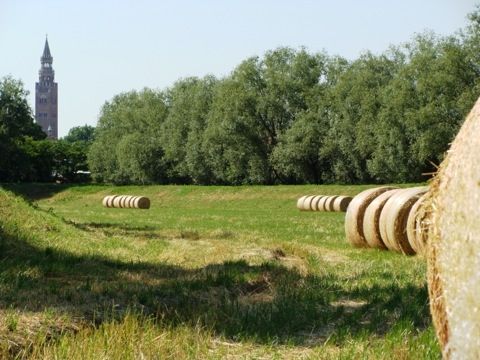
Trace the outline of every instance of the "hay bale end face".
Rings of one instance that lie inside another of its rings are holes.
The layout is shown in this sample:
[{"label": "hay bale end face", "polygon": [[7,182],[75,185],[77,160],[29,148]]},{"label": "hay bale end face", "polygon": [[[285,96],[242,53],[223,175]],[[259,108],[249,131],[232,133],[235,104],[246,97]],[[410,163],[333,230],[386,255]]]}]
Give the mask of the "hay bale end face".
[{"label": "hay bale end face", "polygon": [[394,189],[385,192],[381,194],[372,201],[368,206],[365,212],[363,222],[363,226],[364,236],[367,243],[369,247],[383,249],[388,249],[382,238],[380,230],[380,216],[385,204],[390,197],[398,191],[398,189]]},{"label": "hay bale end face", "polygon": [[329,196],[323,196],[319,201],[317,204],[317,211],[326,211],[326,207],[325,207],[327,200],[328,202]]},{"label": "hay bale end face", "polygon": [[480,147],[480,98],[468,116],[455,139],[432,184],[428,199],[431,224],[428,233],[428,279],[431,311],[438,338],[445,358],[458,359],[480,359],[480,219],[480,163],[479,159]]},{"label": "hay bale end face", "polygon": [[365,212],[369,204],[378,196],[386,191],[394,189],[393,187],[384,186],[366,190],[362,192],[353,198],[348,207],[345,219],[345,228],[347,239],[351,244],[357,247],[368,247],[368,244],[364,236],[363,229],[363,220]]}]

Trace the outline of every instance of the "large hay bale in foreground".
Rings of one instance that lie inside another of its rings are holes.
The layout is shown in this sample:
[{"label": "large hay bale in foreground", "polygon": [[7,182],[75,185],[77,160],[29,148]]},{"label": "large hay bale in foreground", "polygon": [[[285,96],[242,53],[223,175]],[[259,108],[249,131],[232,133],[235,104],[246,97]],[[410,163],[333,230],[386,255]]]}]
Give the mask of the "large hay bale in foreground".
[{"label": "large hay bale in foreground", "polygon": [[454,359],[480,359],[480,205],[480,98],[470,113],[455,139],[432,184],[429,198],[431,217],[431,225],[428,233],[429,243],[428,265],[430,304],[433,320],[444,357]]},{"label": "large hay bale in foreground", "polygon": [[408,255],[414,255],[415,253],[408,241],[407,232],[407,222],[410,211],[415,202],[429,189],[426,187],[415,187],[413,188],[401,189],[392,195],[386,202],[381,212],[379,220],[379,224],[381,236],[384,243],[388,249],[398,251]]},{"label": "large hay bale in foreground", "polygon": [[375,248],[383,249],[387,249],[387,247],[382,239],[380,229],[379,223],[380,215],[383,209],[385,204],[390,197],[398,191],[398,189],[394,189],[385,192],[380,195],[373,200],[368,206],[365,212],[363,222],[363,226],[364,236],[366,241],[370,247]]},{"label": "large hay bale in foreground", "polygon": [[349,205],[352,200],[352,197],[350,196],[338,196],[335,200],[333,204],[333,211],[340,212],[346,212]]},{"label": "large hay bale in foreground", "polygon": [[365,212],[369,204],[378,196],[386,191],[394,189],[393,187],[385,186],[383,187],[379,187],[366,190],[355,196],[348,206],[345,219],[345,228],[347,239],[351,244],[357,247],[368,247],[368,244],[364,236],[363,229],[363,221]]}]

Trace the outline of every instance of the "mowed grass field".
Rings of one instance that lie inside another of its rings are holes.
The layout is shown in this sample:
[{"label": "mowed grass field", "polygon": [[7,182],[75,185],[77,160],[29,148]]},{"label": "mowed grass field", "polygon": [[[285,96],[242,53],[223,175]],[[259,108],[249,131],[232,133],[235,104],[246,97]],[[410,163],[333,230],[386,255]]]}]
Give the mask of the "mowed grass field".
[{"label": "mowed grass field", "polygon": [[[426,281],[426,261],[419,257],[408,257],[392,252],[352,248],[344,238],[344,213],[298,212],[295,199],[306,194],[356,194],[369,186],[283,186],[207,187],[185,186],[79,186],[22,184],[4,185],[0,190],[0,358],[69,359],[418,359],[437,359],[440,354],[430,319]],[[105,209],[100,202],[109,194],[145,195],[151,199],[151,210]]]}]

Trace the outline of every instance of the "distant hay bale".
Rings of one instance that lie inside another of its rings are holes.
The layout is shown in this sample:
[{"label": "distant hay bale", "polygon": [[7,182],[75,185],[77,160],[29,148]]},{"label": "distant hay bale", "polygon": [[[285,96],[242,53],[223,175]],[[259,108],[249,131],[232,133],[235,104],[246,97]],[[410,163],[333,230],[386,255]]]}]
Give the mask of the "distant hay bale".
[{"label": "distant hay bale", "polygon": [[428,237],[429,217],[429,213],[426,208],[426,198],[429,194],[425,194],[417,200],[411,209],[408,217],[407,224],[407,237],[410,245],[417,254],[424,255],[426,254]]},{"label": "distant hay bale", "polygon": [[102,205],[105,207],[108,207],[108,202],[111,197],[110,194],[109,196],[105,196],[102,201]]},{"label": "distant hay bale", "polygon": [[320,200],[325,196],[321,195],[317,195],[312,199],[311,206],[311,210],[314,211],[318,211],[318,204]]},{"label": "distant hay bale", "polygon": [[307,211],[311,211],[311,205],[312,201],[315,196],[311,195],[305,198],[303,204],[303,210]]},{"label": "distant hay bale", "polygon": [[147,198],[142,196],[138,196],[134,201],[134,207],[140,209],[149,209],[150,207],[150,200]]},{"label": "distant hay bale", "polygon": [[305,210],[303,208],[303,202],[307,196],[307,195],[300,197],[297,201],[297,208],[301,211]]},{"label": "distant hay bale", "polygon": [[333,195],[335,196],[331,196],[326,200],[324,205],[325,211],[334,211],[333,204],[334,206],[334,201],[340,196],[336,195]]},{"label": "distant hay bale", "polygon": [[413,205],[421,196],[427,192],[428,188],[426,187],[416,187],[399,190],[388,199],[383,208],[380,215],[379,223],[382,239],[388,249],[401,252],[406,255],[414,255],[415,253],[409,243],[407,235],[407,222],[409,213]]},{"label": "distant hay bale", "polygon": [[105,197],[102,201],[103,205],[110,208],[112,207],[117,208],[128,208],[149,209],[150,207],[150,200],[147,198],[142,196],[120,195],[111,195]]},{"label": "distant hay bale", "polygon": [[387,249],[387,247],[382,239],[379,223],[380,215],[385,204],[390,197],[398,191],[398,189],[392,189],[381,194],[372,201],[368,206],[365,212],[363,222],[363,226],[364,236],[367,243],[369,247],[383,249]]},{"label": "distant hay bale", "polygon": [[352,199],[352,197],[350,196],[338,196],[335,200],[333,204],[333,211],[340,212],[346,212],[347,209]]},{"label": "distant hay bale", "polygon": [[114,207],[114,201],[117,196],[118,198],[118,195],[112,195],[107,202],[107,206],[110,208]]},{"label": "distant hay bale", "polygon": [[116,196],[113,200],[113,207],[118,208],[120,207],[120,201],[122,196],[120,195]]},{"label": "distant hay bale", "polygon": [[135,200],[137,197],[138,196],[130,196],[128,200],[128,208],[134,208],[134,204]]},{"label": "distant hay bale", "polygon": [[456,137],[431,186],[431,190],[427,199],[431,223],[428,233],[428,280],[432,318],[443,354],[444,358],[457,359],[480,359],[480,204],[480,98],[468,116]]},{"label": "distant hay bale", "polygon": [[328,202],[329,196],[324,196],[318,201],[317,206],[317,211],[326,211],[326,207],[325,207],[327,200]]},{"label": "distant hay bale", "polygon": [[393,187],[386,186],[382,187],[379,187],[366,190],[355,196],[350,203],[347,210],[345,218],[345,228],[347,240],[353,245],[357,247],[367,247],[368,243],[365,239],[363,231],[363,220],[366,209],[371,202],[378,196],[386,191],[394,189]]}]

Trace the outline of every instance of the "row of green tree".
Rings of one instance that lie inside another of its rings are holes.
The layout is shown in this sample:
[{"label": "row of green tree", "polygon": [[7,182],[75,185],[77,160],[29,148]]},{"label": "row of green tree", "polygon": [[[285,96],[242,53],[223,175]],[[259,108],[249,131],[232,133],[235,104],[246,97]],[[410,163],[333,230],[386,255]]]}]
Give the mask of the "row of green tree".
[{"label": "row of green tree", "polygon": [[22,83],[8,76],[0,80],[0,182],[11,182],[24,181],[31,182],[68,181],[81,181],[85,180],[88,168],[87,161],[88,148],[93,140],[94,128],[89,126],[85,126],[73,128],[66,137],[58,141],[47,140],[45,135],[40,126],[34,123],[31,109],[27,101],[27,93]]},{"label": "row of green tree", "polygon": [[480,93],[479,14],[471,14],[468,28],[452,36],[441,37],[428,33],[415,36],[408,44],[390,48],[379,56],[368,52],[353,61],[323,53],[312,54],[303,49],[280,48],[266,53],[262,58],[254,57],[244,61],[227,77],[219,79],[212,76],[182,79],[164,91],[147,89],[119,94],[103,106],[88,159],[94,180],[117,183],[165,183],[232,184],[404,182],[426,180],[425,173],[431,173],[439,163],[467,113]]}]

